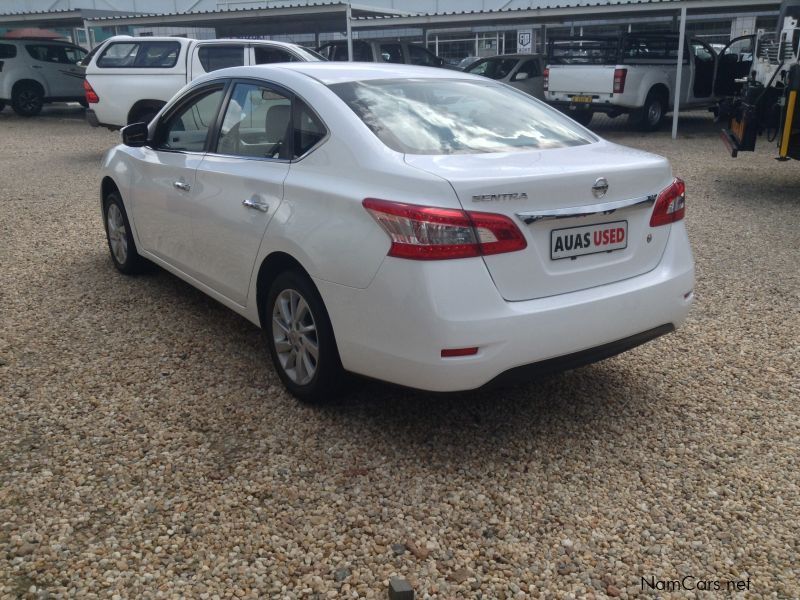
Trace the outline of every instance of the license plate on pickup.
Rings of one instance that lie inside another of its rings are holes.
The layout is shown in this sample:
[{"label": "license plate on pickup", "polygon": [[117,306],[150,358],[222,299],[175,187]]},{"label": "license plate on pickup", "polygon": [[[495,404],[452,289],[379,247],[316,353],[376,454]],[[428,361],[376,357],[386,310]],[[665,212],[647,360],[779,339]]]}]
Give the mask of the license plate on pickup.
[{"label": "license plate on pickup", "polygon": [[627,247],[627,221],[616,221],[607,223],[560,229],[551,230],[551,259],[555,260],[623,249]]},{"label": "license plate on pickup", "polygon": [[584,96],[585,95],[577,95],[571,97],[571,101],[574,103],[591,103],[592,101],[592,96],[588,95]]}]

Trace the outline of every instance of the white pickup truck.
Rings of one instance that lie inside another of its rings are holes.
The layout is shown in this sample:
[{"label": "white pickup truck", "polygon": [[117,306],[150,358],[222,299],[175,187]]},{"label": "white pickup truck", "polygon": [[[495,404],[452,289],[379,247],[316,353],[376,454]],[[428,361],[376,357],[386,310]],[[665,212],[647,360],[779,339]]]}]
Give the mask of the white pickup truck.
[{"label": "white pickup truck", "polygon": [[[645,130],[656,130],[674,105],[677,68],[678,34],[662,34],[639,33],[610,37],[590,37],[550,40],[545,73],[545,101],[563,110],[576,120],[587,125],[595,112],[605,113],[612,117],[627,113]],[[711,107],[716,102],[718,53],[704,41],[687,36],[684,55],[679,106],[689,108]],[[718,72],[720,77],[732,77],[728,70]],[[725,54],[730,45],[719,52],[720,57]]]},{"label": "white pickup truck", "polygon": [[88,104],[87,120],[91,125],[117,129],[136,122],[149,122],[174,95],[190,81],[208,72],[228,67],[284,62],[326,60],[317,53],[301,46],[284,42],[234,39],[202,40],[168,37],[144,37],[116,36],[106,41],[88,57],[84,87]]}]

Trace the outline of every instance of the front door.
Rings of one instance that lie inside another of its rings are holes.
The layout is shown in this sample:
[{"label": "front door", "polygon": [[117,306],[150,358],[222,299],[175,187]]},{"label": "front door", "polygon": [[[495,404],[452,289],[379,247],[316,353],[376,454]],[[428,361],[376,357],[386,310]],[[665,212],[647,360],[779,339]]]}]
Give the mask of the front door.
[{"label": "front door", "polygon": [[61,44],[35,43],[25,44],[27,52],[33,60],[31,67],[47,82],[48,96],[56,98],[78,98],[84,95],[82,85],[85,72],[76,64],[87,54],[82,50]]},{"label": "front door", "polygon": [[135,195],[133,207],[138,238],[142,248],[184,272],[195,276],[194,252],[191,225],[194,201],[197,195],[196,172],[205,152],[208,136],[216,120],[224,92],[222,83],[203,87],[165,116],[156,127],[156,138],[152,148],[143,148],[138,169],[139,179],[134,182]]},{"label": "front door", "polygon": [[748,35],[735,38],[728,43],[718,54],[714,84],[714,95],[718,97],[738,95],[743,83],[737,83],[736,79],[743,79],[748,77],[753,63],[756,35]]},{"label": "front door", "polygon": [[197,171],[197,196],[193,204],[192,221],[198,277],[204,283],[237,304],[245,305],[256,257],[268,224],[283,199],[283,183],[289,171],[292,145],[292,101],[290,93],[259,83],[241,81],[234,84],[215,146],[203,159]]}]

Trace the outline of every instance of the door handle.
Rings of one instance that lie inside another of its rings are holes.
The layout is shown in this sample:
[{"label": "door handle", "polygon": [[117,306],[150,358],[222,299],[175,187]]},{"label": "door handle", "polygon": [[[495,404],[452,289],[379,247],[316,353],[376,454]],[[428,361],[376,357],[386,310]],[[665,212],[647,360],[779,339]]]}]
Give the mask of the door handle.
[{"label": "door handle", "polygon": [[250,198],[242,201],[242,205],[246,207],[258,210],[262,212],[268,212],[269,208],[269,205],[265,203],[260,203]]},{"label": "door handle", "polygon": [[191,185],[181,181],[177,181],[173,183],[174,187],[180,190],[185,191],[187,192],[191,190]]}]

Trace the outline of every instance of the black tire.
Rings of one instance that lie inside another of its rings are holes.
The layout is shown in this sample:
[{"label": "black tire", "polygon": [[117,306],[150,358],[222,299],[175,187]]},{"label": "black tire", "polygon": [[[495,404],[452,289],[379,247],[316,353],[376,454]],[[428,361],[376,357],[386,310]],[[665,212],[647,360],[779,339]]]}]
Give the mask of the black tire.
[{"label": "black tire", "polygon": [[78,102],[84,109],[88,109],[89,107],[89,103],[87,100],[83,99],[82,100],[78,100]]},{"label": "black tire", "polygon": [[[262,309],[262,327],[266,335],[269,351],[279,377],[290,392],[301,401],[312,403],[322,403],[335,398],[340,390],[344,375],[328,313],[316,288],[306,274],[290,269],[278,275],[271,284]],[[305,306],[299,302],[293,305],[293,301],[298,296]],[[315,360],[313,355],[315,347],[317,355]]]},{"label": "black tire", "polygon": [[109,249],[113,263],[118,270],[128,276],[142,271],[145,263],[144,259],[138,254],[132,234],[128,218],[122,201],[118,193],[112,192],[106,197],[103,207],[104,224]]},{"label": "black tire", "polygon": [[43,92],[40,86],[30,83],[23,83],[14,88],[11,101],[13,110],[17,115],[25,117],[32,117],[37,115],[41,112],[44,102]]},{"label": "black tire", "polygon": [[584,126],[588,126],[592,119],[594,114],[593,111],[587,110],[577,110],[571,111],[567,115],[580,124]]},{"label": "black tire", "polygon": [[648,94],[643,107],[634,114],[634,120],[638,128],[644,131],[655,131],[659,129],[662,124],[667,112],[667,100],[665,94],[657,90],[651,90]]},{"label": "black tire", "polygon": [[0,101],[0,113],[5,107],[5,103],[4,101]]}]

